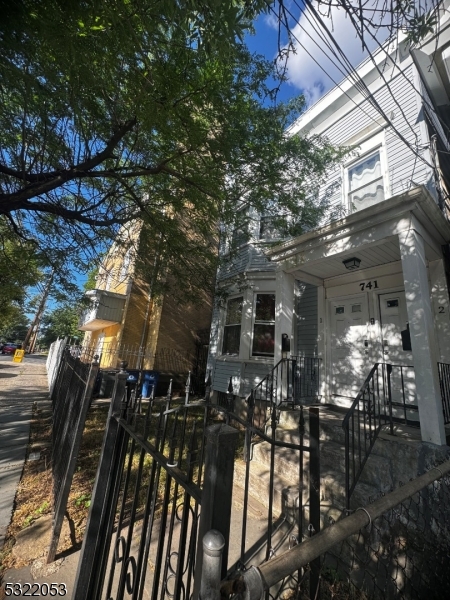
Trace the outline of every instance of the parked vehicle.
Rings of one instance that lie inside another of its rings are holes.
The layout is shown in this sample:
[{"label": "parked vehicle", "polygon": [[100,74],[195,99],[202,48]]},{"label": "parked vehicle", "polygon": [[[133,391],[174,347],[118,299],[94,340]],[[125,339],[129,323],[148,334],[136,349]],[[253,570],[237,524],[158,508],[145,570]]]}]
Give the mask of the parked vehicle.
[{"label": "parked vehicle", "polygon": [[22,346],[17,344],[6,342],[3,346],[1,350],[2,354],[14,354],[15,350],[17,349],[21,349]]}]

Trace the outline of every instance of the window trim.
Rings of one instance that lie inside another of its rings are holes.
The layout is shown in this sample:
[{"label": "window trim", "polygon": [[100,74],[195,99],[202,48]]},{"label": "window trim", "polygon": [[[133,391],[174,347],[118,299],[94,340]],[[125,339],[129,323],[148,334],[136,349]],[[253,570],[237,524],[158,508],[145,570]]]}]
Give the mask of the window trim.
[{"label": "window trim", "polygon": [[[253,297],[252,314],[251,325],[250,348],[249,347],[250,354],[250,358],[255,359],[266,359],[273,360],[275,355],[275,337],[276,315],[276,291],[261,291],[259,290],[254,292]],[[274,329],[274,349],[273,354],[253,354],[253,346],[255,331],[255,324],[268,324],[273,325]],[[257,299],[258,295],[272,295],[274,298],[274,312],[273,321],[263,321],[257,322],[256,317],[256,307]]]},{"label": "window trim", "polygon": [[361,211],[353,211],[350,201],[349,171],[360,163],[379,152],[380,158],[381,174],[383,182],[384,194],[384,200],[386,200],[391,196],[388,174],[388,170],[386,156],[386,149],[384,129],[359,144],[355,150],[358,152],[358,156],[353,158],[343,166],[343,171],[342,175],[343,183],[343,204],[348,214],[352,214]]},{"label": "window trim", "polygon": [[[231,357],[236,358],[240,356],[242,341],[243,322],[244,306],[245,298],[244,294],[233,294],[227,298],[223,316],[222,336],[221,345],[221,350],[220,355],[226,357]],[[224,348],[226,336],[225,333],[227,327],[231,326],[236,327],[238,324],[240,328],[239,343],[239,348],[237,353],[227,353]],[[226,323],[228,311],[228,306],[229,302],[241,298],[241,319],[239,325],[238,323],[228,324]]]}]

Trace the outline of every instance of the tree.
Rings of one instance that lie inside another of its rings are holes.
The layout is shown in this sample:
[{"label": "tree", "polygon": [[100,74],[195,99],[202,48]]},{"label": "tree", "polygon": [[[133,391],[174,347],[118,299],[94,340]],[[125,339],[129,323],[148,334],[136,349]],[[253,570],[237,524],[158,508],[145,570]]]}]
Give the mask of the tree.
[{"label": "tree", "polygon": [[17,237],[5,218],[0,216],[0,302],[1,324],[3,334],[6,338],[10,328],[23,321],[23,311],[27,296],[26,287],[38,285],[42,277],[39,261],[36,256],[34,244]]},{"label": "tree", "polygon": [[3,143],[0,158],[0,210],[20,237],[36,240],[49,263],[56,266],[70,257],[81,267],[115,238],[120,225],[137,218],[145,221],[149,237],[164,240],[164,276],[161,281],[175,281],[189,293],[202,278],[191,275],[196,255],[210,272],[218,223],[232,223],[236,215],[236,202],[241,198],[246,205],[262,212],[270,201],[279,216],[302,212],[319,215],[324,207],[315,207],[313,189],[329,164],[340,157],[324,140],[285,136],[286,128],[305,106],[301,98],[286,105],[276,103],[276,91],[265,82],[275,66],[251,55],[236,38],[248,29],[250,20],[269,5],[265,0],[217,2],[213,0],[147,3],[130,0],[72,2],[22,0],[2,20],[0,79],[1,85],[0,122]]},{"label": "tree", "polygon": [[78,325],[80,310],[78,305],[64,304],[54,309],[42,318],[41,331],[39,338],[40,343],[47,347],[58,338],[73,337],[80,337],[80,333],[78,329]]},{"label": "tree", "polygon": [[29,320],[28,318],[20,307],[16,305],[12,305],[5,320],[1,322],[0,329],[0,341],[19,342],[23,342],[29,327]]}]

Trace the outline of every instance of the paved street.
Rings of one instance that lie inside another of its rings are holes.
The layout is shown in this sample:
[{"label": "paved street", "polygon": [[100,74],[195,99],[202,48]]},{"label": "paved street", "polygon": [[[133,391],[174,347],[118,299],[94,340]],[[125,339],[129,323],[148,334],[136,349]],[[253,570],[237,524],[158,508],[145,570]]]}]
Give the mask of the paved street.
[{"label": "paved street", "polygon": [[3,545],[5,536],[11,517],[16,490],[21,477],[28,441],[33,402],[48,398],[48,390],[44,356],[26,356],[22,363],[13,363],[11,355],[0,355],[0,549]]}]

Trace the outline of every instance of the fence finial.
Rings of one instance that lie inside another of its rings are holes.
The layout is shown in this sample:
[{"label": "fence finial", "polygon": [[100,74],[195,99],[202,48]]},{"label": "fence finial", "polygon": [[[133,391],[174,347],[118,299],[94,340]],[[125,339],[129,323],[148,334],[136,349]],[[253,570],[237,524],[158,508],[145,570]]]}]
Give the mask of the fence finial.
[{"label": "fence finial", "polygon": [[168,402],[170,402],[172,397],[172,389],[173,381],[171,378],[169,384],[166,398]]},{"label": "fence finial", "polygon": [[189,369],[188,375],[185,386],[185,403],[186,405],[189,404],[190,393],[191,387],[191,372]]}]

